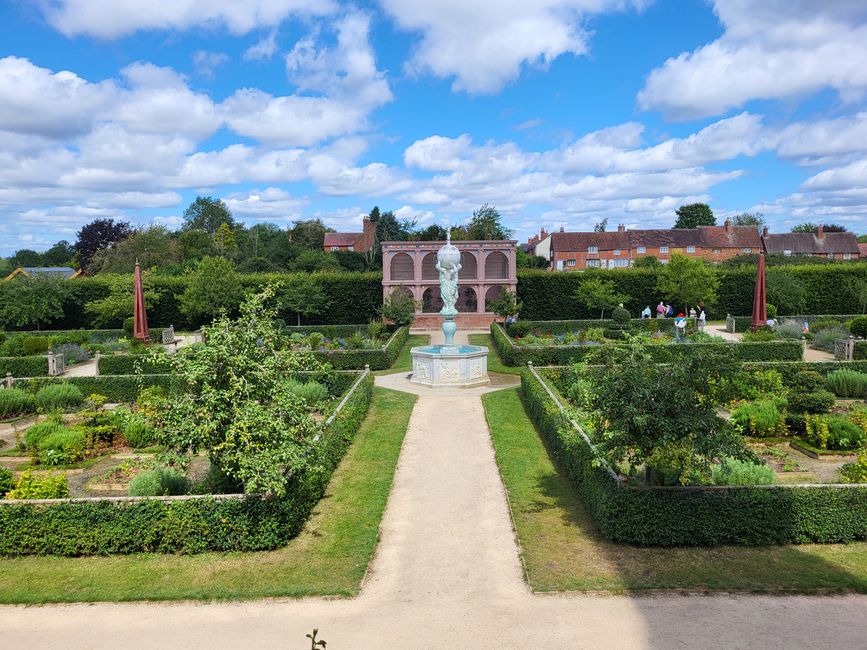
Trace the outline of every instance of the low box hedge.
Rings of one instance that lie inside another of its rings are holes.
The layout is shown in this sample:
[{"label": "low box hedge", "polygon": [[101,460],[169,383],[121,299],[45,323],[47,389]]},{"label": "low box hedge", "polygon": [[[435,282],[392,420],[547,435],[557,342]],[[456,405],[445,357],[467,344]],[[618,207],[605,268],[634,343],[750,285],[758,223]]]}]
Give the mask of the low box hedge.
[{"label": "low box hedge", "polygon": [[[831,314],[829,315],[781,315],[777,316],[777,321],[793,320],[800,323],[806,322],[811,325],[814,322],[826,320],[838,320],[842,323],[844,323],[861,315],[862,314]],[[735,326],[735,332],[745,332],[750,329],[752,322],[752,316],[734,316]]]},{"label": "low box hedge", "polygon": [[24,357],[0,357],[0,379],[10,374],[14,377],[37,377],[48,376],[49,371],[48,358],[45,356],[28,356]]},{"label": "low box hedge", "polygon": [[42,502],[6,502],[0,505],[0,555],[10,556],[33,555],[81,556],[149,552],[193,554],[208,551],[246,551],[271,550],[284,545],[300,531],[313,508],[322,496],[329,480],[365,417],[371,400],[373,383],[372,376],[355,374],[357,384],[340,411],[330,418],[322,436],[311,450],[323,471],[309,472],[292,479],[285,498],[266,499],[256,495],[216,496],[171,498],[53,500]]},{"label": "low box hedge", "polygon": [[867,360],[867,341],[855,341],[853,349],[853,360]]},{"label": "low box hedge", "polygon": [[170,366],[166,363],[164,355],[136,354],[138,355],[100,355],[98,369],[100,375],[121,375],[148,374],[167,374],[171,372]]},{"label": "low box hedge", "polygon": [[127,403],[135,401],[141,389],[153,386],[161,386],[170,392],[183,389],[180,379],[173,375],[165,374],[142,375],[67,377],[50,377],[15,380],[14,386],[35,393],[44,386],[53,383],[67,383],[77,386],[85,396],[92,394],[99,394],[105,396],[110,402],[121,403]]},{"label": "low box hedge", "polygon": [[[726,544],[761,545],[796,543],[837,543],[867,538],[867,486],[770,486],[639,488],[625,487],[609,473],[604,462],[549,395],[542,383],[529,368],[522,371],[522,398],[529,414],[559,465],[568,473],[600,532],[613,541],[648,546],[706,546]],[[547,386],[556,395],[557,389]]]},{"label": "low box hedge", "polygon": [[[516,345],[498,323],[493,323],[490,328],[493,342],[505,364],[509,366],[522,366],[530,362],[537,366],[564,365],[575,362],[601,363],[618,344],[609,343],[602,345],[566,345],[534,346]],[[661,344],[647,348],[658,363],[671,363],[692,354],[700,354],[705,350],[725,345],[733,349],[736,360],[745,361],[797,361],[803,358],[803,345],[801,341],[774,341],[768,342]]]},{"label": "low box hedge", "polygon": [[[409,336],[409,328],[405,326],[397,329],[381,348],[348,350],[316,350],[313,354],[320,361],[330,363],[335,369],[342,370],[362,369],[367,365],[373,370],[380,370],[390,368],[393,364]],[[311,331],[323,331],[318,328],[311,328]]]},{"label": "low box hedge", "polygon": [[[68,330],[15,331],[8,334],[47,337],[53,341],[66,342],[65,339],[75,342],[80,341],[94,343],[102,343],[127,337],[129,335],[122,329],[66,329]],[[162,343],[162,334],[165,328],[152,326],[149,330],[149,337],[153,342]]]}]

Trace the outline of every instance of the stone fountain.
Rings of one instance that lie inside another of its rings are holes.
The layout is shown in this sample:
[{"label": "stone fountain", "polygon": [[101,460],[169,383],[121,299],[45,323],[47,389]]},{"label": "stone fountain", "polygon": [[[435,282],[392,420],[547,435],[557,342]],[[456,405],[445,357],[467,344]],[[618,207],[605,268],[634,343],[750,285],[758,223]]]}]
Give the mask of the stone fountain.
[{"label": "stone fountain", "polygon": [[436,268],[439,273],[440,285],[443,307],[440,312],[443,319],[442,329],[444,337],[444,345],[436,345],[413,347],[411,353],[413,360],[413,372],[410,382],[435,387],[469,387],[488,383],[487,366],[488,348],[483,346],[456,345],[454,339],[457,328],[455,321],[458,312],[455,306],[458,299],[458,274],[461,268],[460,259],[460,251],[451,243],[449,231],[446,244],[437,252]]}]

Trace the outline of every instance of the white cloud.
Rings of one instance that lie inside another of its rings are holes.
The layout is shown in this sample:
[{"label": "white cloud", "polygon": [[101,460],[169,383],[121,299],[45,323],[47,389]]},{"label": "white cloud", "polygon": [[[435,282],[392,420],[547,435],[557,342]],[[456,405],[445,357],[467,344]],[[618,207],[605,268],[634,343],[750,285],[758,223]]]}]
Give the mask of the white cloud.
[{"label": "white cloud", "polygon": [[193,56],[193,64],[197,74],[206,79],[213,79],[217,68],[226,64],[229,60],[229,56],[224,53],[202,50],[197,50]]},{"label": "white cloud", "polygon": [[867,58],[867,3],[858,1],[828,2],[824,0],[768,0],[760,3],[747,0],[715,0],[714,7],[726,32],[718,39],[693,51],[671,58],[650,73],[638,99],[641,108],[658,110],[675,119],[686,119],[719,114],[754,99],[799,98],[829,87],[836,90],[844,101],[861,98],[867,90],[867,67],[863,63]]},{"label": "white cloud", "polygon": [[292,16],[322,16],[335,12],[336,2],[330,0],[146,0],[43,0],[42,5],[49,23],[66,36],[86,35],[106,39],[114,39],[143,30],[181,30],[201,28],[225,28],[234,34],[244,34],[261,27],[273,27]]},{"label": "white cloud", "polygon": [[477,0],[470,2],[463,0],[379,0],[401,29],[420,33],[421,37],[409,65],[410,71],[429,72],[440,77],[455,77],[452,89],[480,93],[494,93],[517,77],[524,66],[544,66],[563,54],[584,55],[588,49],[588,35],[582,24],[590,15],[634,7],[641,8],[647,3],[643,0]]},{"label": "white cloud", "polygon": [[288,224],[302,218],[302,210],[307,204],[307,200],[302,197],[297,197],[285,190],[280,188],[269,187],[263,190],[256,189],[228,194],[222,198],[235,216],[243,218],[250,218]]},{"label": "white cloud", "polygon": [[798,122],[786,127],[780,132],[777,152],[783,158],[795,160],[801,164],[823,164],[845,160],[854,155],[862,155],[867,153],[867,112],[862,111],[856,114],[832,119],[807,122]]},{"label": "white cloud", "polygon": [[277,30],[271,30],[268,35],[261,38],[254,44],[245,50],[242,56],[243,61],[263,61],[270,60],[278,50],[277,37]]}]

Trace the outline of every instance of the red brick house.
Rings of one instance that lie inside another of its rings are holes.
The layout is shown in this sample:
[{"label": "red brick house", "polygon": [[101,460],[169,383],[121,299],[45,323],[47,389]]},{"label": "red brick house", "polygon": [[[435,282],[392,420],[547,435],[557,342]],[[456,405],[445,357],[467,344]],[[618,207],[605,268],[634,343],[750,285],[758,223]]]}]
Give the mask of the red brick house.
[{"label": "red brick house", "polygon": [[363,221],[363,232],[359,233],[326,233],[324,240],[324,252],[351,251],[362,253],[370,251],[373,247],[375,242],[376,228],[366,216]]},{"label": "red brick house", "polygon": [[815,233],[792,233],[770,234],[766,226],[762,237],[765,250],[768,254],[801,255],[839,260],[857,259],[862,255],[856,236],[852,233],[824,232],[824,228],[820,225]]},{"label": "red brick house", "polygon": [[550,234],[550,254],[551,268],[555,270],[577,270],[589,268],[626,268],[640,258],[652,256],[667,264],[673,253],[702,258],[712,262],[722,261],[741,254],[758,253],[762,248],[762,241],[756,228],[752,226],[735,226],[728,219],[723,226],[703,226],[693,229],[664,229],[628,230],[622,224],[613,232],[562,232]]}]

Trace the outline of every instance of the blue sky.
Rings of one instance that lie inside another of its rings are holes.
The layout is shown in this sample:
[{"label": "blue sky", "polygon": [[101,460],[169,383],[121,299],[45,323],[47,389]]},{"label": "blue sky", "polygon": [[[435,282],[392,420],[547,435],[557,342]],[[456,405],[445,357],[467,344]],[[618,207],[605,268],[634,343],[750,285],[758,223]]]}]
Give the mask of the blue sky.
[{"label": "blue sky", "polygon": [[632,227],[670,227],[675,207],[692,201],[708,201],[720,219],[744,211],[761,211],[774,232],[805,221],[842,223],[859,234],[867,229],[867,4],[857,0],[713,0],[385,0],[345,3],[329,0],[83,0],[17,1],[0,3],[0,256],[24,247],[42,250],[100,216],[177,227],[183,210],[199,193],[221,197],[244,222],[289,223],[316,216],[337,229],[358,230],[361,218],[374,204],[425,224],[462,222],[482,203],[495,205],[521,240],[544,227],[586,230],[603,218]]}]

